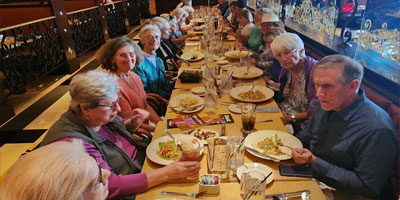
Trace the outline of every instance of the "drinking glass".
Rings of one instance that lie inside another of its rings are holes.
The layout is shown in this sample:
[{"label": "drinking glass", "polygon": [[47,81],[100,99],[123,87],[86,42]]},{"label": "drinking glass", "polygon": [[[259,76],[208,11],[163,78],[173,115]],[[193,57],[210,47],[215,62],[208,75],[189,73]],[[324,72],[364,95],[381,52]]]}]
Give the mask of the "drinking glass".
[{"label": "drinking glass", "polygon": [[232,137],[228,137],[227,140],[227,158],[229,169],[232,170],[236,175],[236,172],[237,168],[238,168],[244,164],[244,152],[243,137],[234,136]]},{"label": "drinking glass", "polygon": [[233,84],[232,81],[232,76],[229,76],[231,75],[221,73],[221,89],[223,94],[229,94],[231,89],[232,89]]},{"label": "drinking glass", "polygon": [[243,126],[242,131],[244,135],[250,134],[251,133],[255,131],[255,127],[256,115],[256,106],[255,104],[245,103],[247,104],[242,104],[241,107],[242,124]]},{"label": "drinking glass", "polygon": [[[199,141],[195,139],[185,139],[180,141],[181,142],[182,150],[182,155],[180,159],[180,161],[200,161],[200,159],[201,145]],[[187,180],[198,180],[199,176],[199,174],[196,174],[198,175],[186,177]]]},{"label": "drinking glass", "polygon": [[247,68],[248,63],[247,65],[248,61],[248,56],[244,53],[241,52],[239,56],[240,56],[240,66],[246,66]]},{"label": "drinking glass", "polygon": [[207,107],[211,107],[215,108],[217,106],[218,102],[218,97],[217,90],[215,86],[211,86],[207,88],[205,92],[205,104]]},{"label": "drinking glass", "polygon": [[265,195],[266,185],[266,181],[262,182],[264,180],[265,176],[266,175],[261,172],[257,171],[249,171],[242,174],[240,183],[241,187],[241,192],[243,196],[242,200],[263,200]]}]

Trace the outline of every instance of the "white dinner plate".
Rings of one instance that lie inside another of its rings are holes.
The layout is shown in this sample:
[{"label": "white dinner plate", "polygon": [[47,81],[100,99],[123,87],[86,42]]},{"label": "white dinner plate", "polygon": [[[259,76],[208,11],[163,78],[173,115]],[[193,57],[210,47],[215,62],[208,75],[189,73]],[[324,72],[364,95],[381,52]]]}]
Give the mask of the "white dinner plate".
[{"label": "white dinner plate", "polygon": [[199,86],[199,87],[190,88],[192,89],[190,90],[192,94],[200,96],[204,96],[205,94],[205,88],[203,86]]},{"label": "white dinner plate", "polygon": [[[205,132],[211,132],[215,134],[216,135],[212,137],[218,137],[220,136],[218,132],[214,130],[208,129],[195,129],[195,131],[191,132],[190,135],[191,135],[197,138],[197,137],[195,135],[199,130]],[[206,137],[203,141],[201,138],[198,138],[203,144],[203,145],[207,145],[208,141],[207,143],[207,139]]]},{"label": "white dinner plate", "polygon": [[259,90],[260,91],[264,94],[265,98],[261,99],[253,100],[247,100],[243,99],[238,95],[241,93],[250,91],[250,89],[251,85],[243,85],[245,86],[241,86],[233,88],[230,92],[230,95],[234,98],[240,101],[254,103],[262,102],[271,99],[274,95],[274,91],[264,86],[258,86],[256,85],[253,89],[253,91]]},{"label": "white dinner plate", "polygon": [[[191,94],[182,94],[176,96],[171,100],[170,104],[173,109],[179,112],[186,113],[192,113],[197,112],[204,108],[205,103],[203,99],[200,96]],[[179,107],[181,106],[180,103],[184,98],[189,98],[187,97],[196,99],[198,102],[197,104],[193,106],[193,109],[186,109],[183,107]]]},{"label": "white dinner plate", "polygon": [[194,51],[190,51],[192,52],[187,52],[181,55],[181,58],[188,61],[192,61],[193,62],[198,61],[204,58],[204,54],[200,52]]},{"label": "white dinner plate", "polygon": [[[146,154],[149,159],[155,163],[162,165],[167,165],[175,161],[176,160],[168,160],[160,157],[157,153],[160,151],[159,142],[165,142],[173,139],[166,135],[152,141],[148,146],[146,150]],[[203,143],[198,139],[193,136],[189,135],[181,134],[173,134],[173,135],[176,139],[178,141],[186,139],[195,139],[199,141],[201,145],[201,154],[203,153],[204,147]]]},{"label": "white dinner plate", "polygon": [[238,67],[233,71],[233,75],[231,75],[235,78],[244,79],[253,79],[262,76],[263,72],[261,69],[254,67],[250,67],[248,73],[246,73],[247,71],[247,67]]},{"label": "white dinner plate", "polygon": [[245,55],[251,56],[253,53],[250,51],[243,51],[236,50],[232,51],[228,51],[226,52],[225,53],[224,55],[229,58],[232,59],[240,59],[241,54],[242,55],[247,56]]},{"label": "white dinner plate", "polygon": [[270,175],[266,181],[266,184],[268,184],[272,182],[274,178],[274,174],[271,168],[263,164],[259,163],[245,163],[244,166],[239,167],[236,174],[239,180],[241,180],[241,177],[244,172],[252,171],[256,171],[260,172],[266,176],[271,172],[272,172],[271,177]]},{"label": "white dinner plate", "polygon": [[228,108],[229,110],[230,111],[234,113],[240,114],[241,112],[241,110],[240,105],[243,103],[237,103],[235,104],[230,104]]},{"label": "white dinner plate", "polygon": [[[262,131],[257,131],[250,134],[246,137],[245,142],[245,147],[249,147],[258,150],[258,151],[263,153],[263,150],[257,147],[257,142],[262,141],[266,138],[268,138],[274,136],[274,134],[277,134],[278,138],[281,139],[281,140],[283,144],[292,148],[303,148],[302,144],[300,140],[294,136],[288,133],[280,131],[274,130],[260,130]],[[290,148],[281,146],[280,149],[283,153],[287,153],[286,154],[277,156],[273,155],[269,155],[276,158],[280,160],[287,160],[292,158],[289,155],[291,155],[291,150]],[[247,150],[249,153],[255,156],[260,158],[269,160],[269,159],[263,156],[259,155]]]}]

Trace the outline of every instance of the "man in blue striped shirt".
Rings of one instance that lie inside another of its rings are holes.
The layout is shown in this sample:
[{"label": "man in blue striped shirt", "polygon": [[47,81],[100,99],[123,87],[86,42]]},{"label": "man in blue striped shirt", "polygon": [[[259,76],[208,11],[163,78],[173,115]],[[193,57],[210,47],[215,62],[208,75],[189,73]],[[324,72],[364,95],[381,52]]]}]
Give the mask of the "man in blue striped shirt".
[{"label": "man in blue striped shirt", "polygon": [[348,199],[359,199],[378,198],[384,185],[387,181],[398,155],[399,147],[399,141],[392,120],[386,112],[365,97],[364,91],[359,88],[363,75],[363,67],[357,62],[347,57],[340,55],[333,55],[323,58],[314,68],[314,81],[321,106],[314,114],[305,127],[297,136],[302,142],[305,148],[301,149],[295,149],[291,152],[295,163],[311,165],[313,177],[335,188],[335,192],[330,193],[330,198],[343,200]]}]

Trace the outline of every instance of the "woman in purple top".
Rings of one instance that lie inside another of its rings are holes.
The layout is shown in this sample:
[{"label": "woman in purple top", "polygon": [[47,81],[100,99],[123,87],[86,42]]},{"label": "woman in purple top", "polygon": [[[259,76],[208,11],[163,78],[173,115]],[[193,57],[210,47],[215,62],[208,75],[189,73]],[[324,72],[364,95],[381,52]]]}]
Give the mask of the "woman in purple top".
[{"label": "woman in purple top", "polygon": [[305,55],[304,43],[299,37],[298,35],[291,33],[285,33],[275,38],[271,44],[271,49],[273,54],[283,68],[280,73],[280,91],[277,100],[280,107],[285,116],[282,119],[285,124],[292,123],[295,134],[303,128],[307,120],[313,113],[316,107],[319,104],[316,95],[314,84],[311,72],[317,61],[310,57]]},{"label": "woman in purple top", "polygon": [[58,141],[66,141],[77,138],[82,140],[87,153],[95,156],[100,164],[101,168],[110,170],[112,174],[108,177],[109,185],[108,184],[109,194],[107,199],[112,199],[128,197],[140,193],[145,192],[148,188],[172,179],[185,177],[197,174],[200,168],[200,163],[191,161],[178,162],[174,162],[166,166],[150,172],[140,173],[143,161],[145,157],[145,151],[150,139],[135,140],[132,134],[138,127],[141,123],[149,117],[149,113],[141,109],[133,109],[131,116],[126,119],[119,118],[117,114],[120,110],[118,94],[120,90],[116,77],[104,72],[96,71],[90,71],[74,76],[70,84],[70,90],[71,100],[69,109],[49,130],[41,145],[45,145]]}]

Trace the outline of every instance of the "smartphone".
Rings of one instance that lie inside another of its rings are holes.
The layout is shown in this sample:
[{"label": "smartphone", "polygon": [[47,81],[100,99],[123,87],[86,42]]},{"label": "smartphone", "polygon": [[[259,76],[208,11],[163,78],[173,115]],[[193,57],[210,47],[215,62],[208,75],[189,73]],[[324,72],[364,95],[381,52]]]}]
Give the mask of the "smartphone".
[{"label": "smartphone", "polygon": [[279,171],[281,176],[286,176],[303,177],[312,177],[312,172],[311,167],[310,167],[307,165],[298,165],[294,166],[284,165],[279,165]]}]

